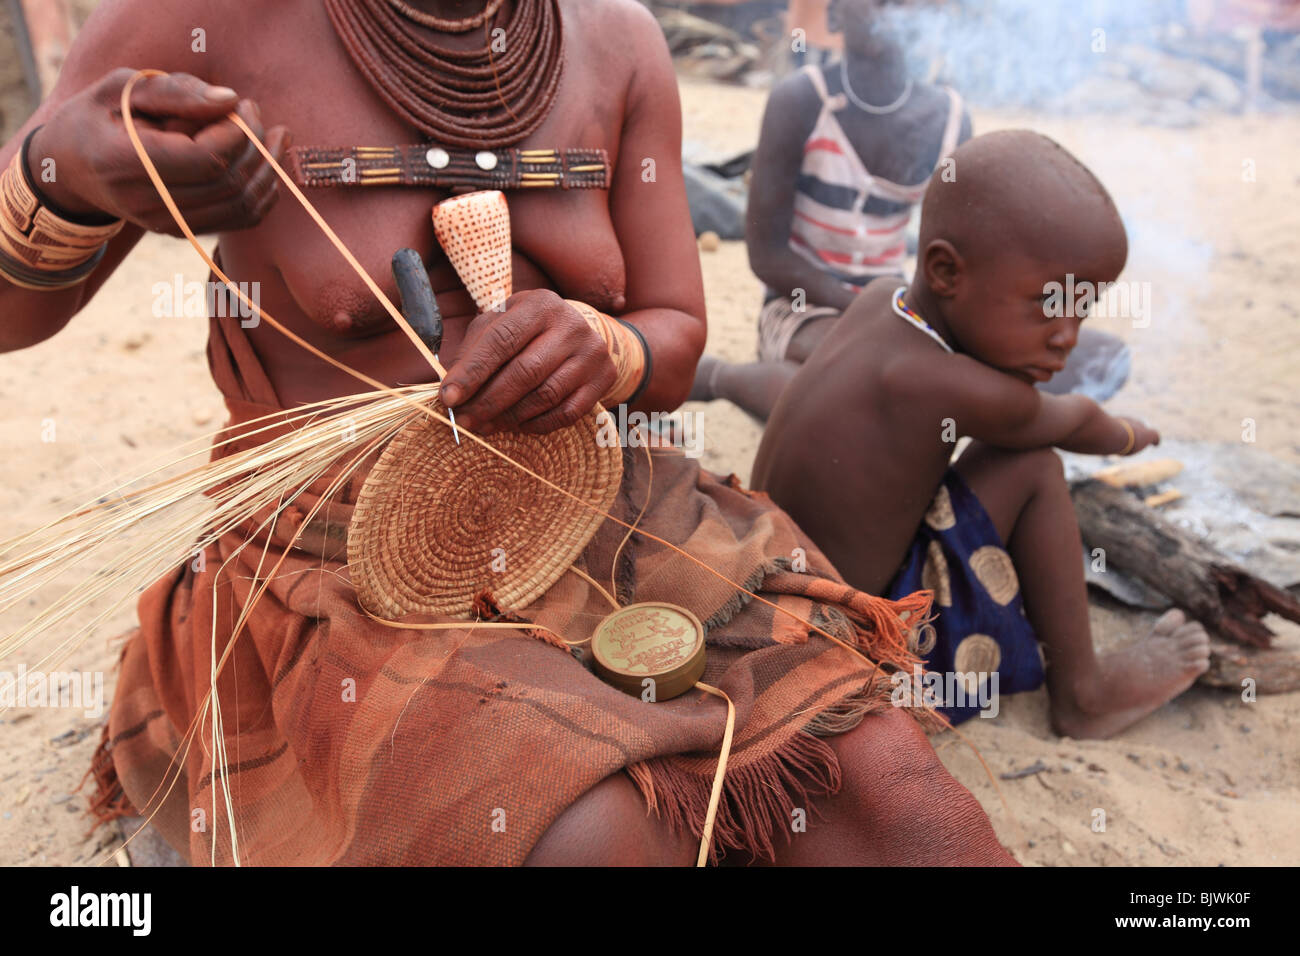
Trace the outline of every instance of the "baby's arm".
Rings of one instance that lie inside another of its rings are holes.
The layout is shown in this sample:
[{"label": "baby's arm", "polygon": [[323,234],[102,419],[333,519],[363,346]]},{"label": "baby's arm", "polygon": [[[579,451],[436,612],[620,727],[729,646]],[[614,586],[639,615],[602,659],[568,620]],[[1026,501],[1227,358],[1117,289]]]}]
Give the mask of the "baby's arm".
[{"label": "baby's arm", "polygon": [[1052,446],[1084,454],[1131,454],[1160,441],[1158,433],[1136,419],[1122,419],[1109,415],[1092,399],[1078,394],[1052,395],[967,356],[912,356],[893,364],[887,373],[891,386],[910,392],[909,400],[923,404],[934,414],[936,422],[953,419],[957,433],[1007,449],[1031,449]]},{"label": "baby's arm", "polygon": [[1159,432],[1137,419],[1109,415],[1090,397],[1079,395],[1067,395],[1061,396],[1039,393],[1043,400],[1059,401],[1072,399],[1089,404],[1093,411],[1083,426],[1063,440],[1054,442],[1055,446],[1067,451],[1094,455],[1134,454],[1150,446],[1160,444]]}]

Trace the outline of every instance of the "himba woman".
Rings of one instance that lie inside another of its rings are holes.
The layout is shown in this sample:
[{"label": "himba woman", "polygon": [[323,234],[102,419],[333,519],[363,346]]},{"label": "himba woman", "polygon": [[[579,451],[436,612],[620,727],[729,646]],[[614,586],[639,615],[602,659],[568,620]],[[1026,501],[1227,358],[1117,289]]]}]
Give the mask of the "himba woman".
[{"label": "himba woman", "polygon": [[[22,349],[52,336],[85,305],[146,231],[176,232],[126,137],[117,99],[135,67],[168,72],[140,82],[131,96],[146,147],[194,228],[218,235],[220,263],[235,281],[260,283],[261,306],[325,352],[388,384],[430,381],[433,373],[325,240],[225,114],[235,109],[280,159],[301,170],[317,147],[414,146],[397,182],[373,187],[340,175],[306,193],[391,298],[390,256],[402,246],[421,252],[444,319],[445,398],[466,430],[543,433],[568,426],[601,402],[670,411],[685,399],[706,334],[702,288],[680,168],[680,106],[671,61],[654,19],[633,0],[295,0],[259,5],[105,0],[85,27],[51,96],[0,155],[7,173],[0,348]],[[599,680],[579,653],[524,631],[391,629],[365,617],[329,533],[303,535],[253,612],[216,681],[228,757],[216,776],[208,746],[180,744],[208,689],[213,635],[220,655],[256,570],[254,559],[222,565],[246,536],[234,531],[144,592],[138,630],[126,641],[110,719],[95,764],[98,816],[142,813],[191,861],[252,864],[405,863],[691,863],[697,851],[727,716],[725,701],[698,691],[651,705]],[[630,521],[649,497],[641,525],[818,629],[732,589],[681,556],[638,534],[613,559],[624,529],[607,521],[578,561],[592,580],[616,580],[619,601],[665,600],[688,607],[708,626],[708,681],[735,702],[736,730],[710,854],[731,862],[1010,862],[977,802],[940,766],[915,714],[890,708],[887,669],[912,662],[900,608],[851,589],[781,511],[675,454],[628,448],[616,512]],[[260,325],[212,317],[207,357],[235,424],[307,401],[358,391],[357,383]],[[514,292],[501,309],[479,314],[431,233],[430,207],[450,195],[437,176],[465,169],[507,194],[512,219]],[[604,150],[601,179],[527,190],[488,174],[514,169],[520,148]],[[513,612],[579,641],[610,607],[583,577],[567,573],[537,603]],[[643,360],[640,380],[624,384],[604,340],[567,298],[624,321],[620,345]],[[882,672],[818,631],[832,632],[888,667]],[[57,162],[56,182],[38,178],[45,158]],[[55,241],[35,250],[35,220]],[[355,498],[355,482],[342,492],[336,514]],[[204,53],[189,39],[205,29]]]}]

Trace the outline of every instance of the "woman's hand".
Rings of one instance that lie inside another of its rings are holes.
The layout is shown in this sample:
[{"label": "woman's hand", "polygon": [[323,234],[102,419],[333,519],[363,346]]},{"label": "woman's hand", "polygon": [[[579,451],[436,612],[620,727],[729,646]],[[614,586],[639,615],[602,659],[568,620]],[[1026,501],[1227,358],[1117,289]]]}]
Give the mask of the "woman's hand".
[{"label": "woman's hand", "polygon": [[499,429],[515,429],[529,433],[547,433],[573,424],[590,411],[615,382],[616,371],[600,335],[555,292],[548,290],[529,290],[511,295],[504,310],[482,313],[470,323],[455,363],[449,368],[442,389],[443,402],[456,411],[458,424],[483,435]]},{"label": "woman's hand", "polygon": [[[178,73],[141,78],[132,91],[131,106],[140,138],[190,226],[198,234],[252,227],[261,221],[277,199],[278,176],[243,133],[226,115],[235,110],[280,162],[290,140],[283,125],[264,133],[256,105],[227,88],[212,86],[192,76]],[[72,215],[98,214],[127,220],[149,230],[178,236],[182,234],[151,182],[128,137],[120,106],[121,91],[135,70],[118,68],[61,105],[33,137],[28,156],[29,168],[42,195]],[[43,175],[46,159],[55,159],[53,180]]]}]

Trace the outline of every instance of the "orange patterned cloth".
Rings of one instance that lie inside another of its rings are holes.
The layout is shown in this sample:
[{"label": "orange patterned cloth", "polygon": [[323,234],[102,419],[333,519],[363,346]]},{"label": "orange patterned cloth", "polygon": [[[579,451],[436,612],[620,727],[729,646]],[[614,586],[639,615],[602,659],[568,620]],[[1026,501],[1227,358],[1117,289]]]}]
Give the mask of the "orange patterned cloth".
[{"label": "orange patterned cloth", "polygon": [[[652,807],[678,827],[701,833],[725,724],[726,704],[697,690],[651,705],[601,682],[578,653],[542,631],[392,629],[363,614],[337,553],[335,533],[321,535],[315,553],[294,548],[253,612],[218,681],[240,862],[247,864],[520,864],[557,816],[602,778],[626,769]],[[713,846],[715,859],[728,849],[770,857],[774,835],[787,827],[792,809],[839,786],[839,767],[824,736],[842,732],[889,701],[888,671],[915,663],[900,614],[917,623],[929,612],[928,592],[891,603],[848,587],[816,548],[767,497],[711,475],[674,450],[641,448],[625,450],[625,480],[612,512],[629,521],[652,499],[640,527],[676,544],[731,579],[852,644],[886,667],[879,669],[774,609],[749,598],[663,545],[635,536],[612,564],[625,529],[607,521],[576,564],[598,581],[616,580],[619,601],[666,601],[690,608],[707,626],[708,666],[703,680],[726,691],[737,707],[736,729]],[[213,633],[220,656],[254,578],[263,547],[250,548],[221,570],[246,535],[233,531],[209,549],[199,571],[190,562],[149,588],[139,603],[141,626],[125,646],[111,716],[94,767],[99,817],[159,809],[154,823],[173,846],[196,863],[233,861],[221,783],[214,793],[209,724],[185,752],[180,743],[208,690]],[[238,322],[213,320],[208,356],[236,423],[279,406]],[[575,641],[588,637],[610,604],[577,574],[566,574],[538,601],[506,619],[531,621]],[[356,478],[329,504],[328,528],[343,528],[361,482]],[[180,774],[165,800],[162,783],[173,766]],[[309,505],[301,502],[286,517],[291,528]],[[273,565],[284,552],[272,542],[264,565]]]}]

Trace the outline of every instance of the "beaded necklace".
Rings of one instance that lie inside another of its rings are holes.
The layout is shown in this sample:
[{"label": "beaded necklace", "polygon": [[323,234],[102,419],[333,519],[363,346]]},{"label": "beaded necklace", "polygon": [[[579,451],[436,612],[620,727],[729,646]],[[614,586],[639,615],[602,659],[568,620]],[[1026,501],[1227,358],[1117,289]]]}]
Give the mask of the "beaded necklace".
[{"label": "beaded necklace", "polygon": [[868,103],[857,95],[850,85],[847,68],[847,58],[842,58],[840,64],[841,82],[847,97],[857,108],[874,115],[887,115],[900,109],[911,96],[914,85],[912,78],[907,78],[903,91],[895,101],[887,105],[879,106]]},{"label": "beaded necklace", "polygon": [[484,10],[476,15],[460,19],[449,19],[439,18],[415,9],[402,0],[388,0],[389,4],[403,16],[412,21],[441,32],[450,33],[462,33],[478,27],[491,20],[500,8],[502,0],[490,0]]},{"label": "beaded necklace", "polygon": [[949,353],[954,353],[953,349],[926,320],[915,311],[906,305],[903,296],[906,290],[906,286],[899,286],[892,297],[893,311],[914,327],[928,335],[937,342]]},{"label": "beaded necklace", "polygon": [[[496,40],[488,33],[501,3],[488,3],[483,12],[484,45],[463,51],[441,48],[415,26],[412,15],[425,16],[405,3],[398,7],[389,0],[324,0],[329,19],[349,56],[373,89],[403,120],[426,135],[434,144],[472,149],[497,149],[521,142],[541,125],[555,101],[563,67],[562,23],[558,0],[517,0],[501,30],[510,40],[499,53],[492,48]],[[461,21],[439,21],[458,31],[477,17]]]}]

